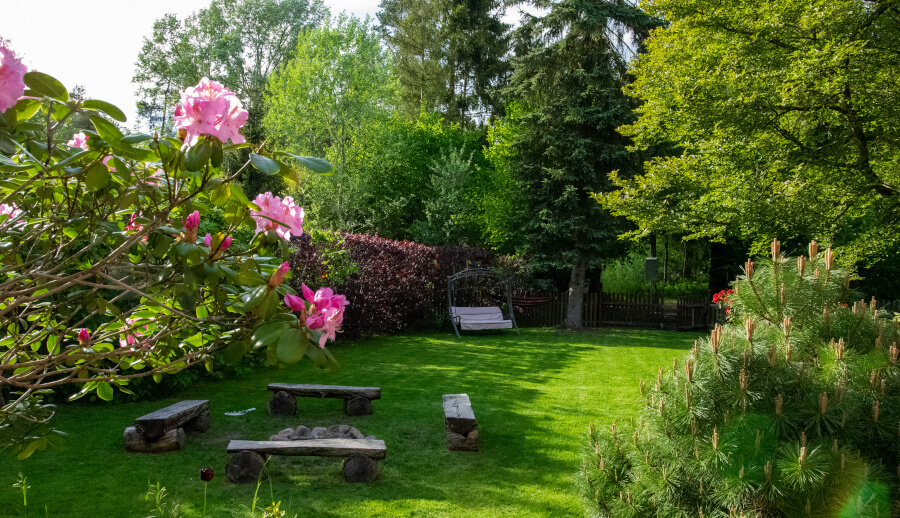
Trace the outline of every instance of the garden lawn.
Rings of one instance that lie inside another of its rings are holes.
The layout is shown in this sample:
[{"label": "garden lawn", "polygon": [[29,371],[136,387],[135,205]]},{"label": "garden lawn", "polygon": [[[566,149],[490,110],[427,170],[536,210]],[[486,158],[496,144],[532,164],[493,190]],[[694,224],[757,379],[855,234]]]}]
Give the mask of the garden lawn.
[{"label": "garden lawn", "polygon": [[[238,379],[200,382],[176,397],[135,403],[68,404],[60,409],[58,426],[70,436],[60,447],[38,453],[24,462],[0,457],[0,516],[103,517],[131,517],[162,516],[146,498],[149,483],[167,488],[166,507],[178,506],[178,516],[199,517],[203,514],[203,484],[199,479],[199,469],[211,465],[217,474],[208,487],[207,517],[247,517],[257,485],[232,485],[225,480],[226,446],[231,439],[263,440],[289,426],[326,426],[345,423],[386,442],[388,458],[380,463],[380,476],[373,484],[348,484],[342,480],[340,459],[273,457],[270,463],[271,477],[260,485],[256,517],[263,507],[279,501],[289,517],[519,517],[580,516],[582,509],[576,482],[589,420],[603,426],[634,415],[640,406],[638,380],[654,378],[659,365],[671,365],[673,356],[684,357],[698,334],[615,329],[576,333],[547,329],[527,329],[519,336],[512,332],[456,338],[450,334],[420,334],[336,343],[331,349],[343,368],[339,372],[319,371],[307,361],[285,369],[261,368]],[[154,455],[126,453],[121,433],[137,417],[183,399],[210,399],[213,427],[204,435],[188,435],[183,451]],[[298,416],[273,418],[265,410],[271,382],[382,386],[382,399],[373,402],[374,415],[348,418],[339,399],[298,398]],[[441,394],[468,393],[478,422],[480,453],[447,451]],[[28,478],[27,511],[20,490],[12,487],[21,471]],[[223,412],[256,407],[243,417],[226,417]]]}]

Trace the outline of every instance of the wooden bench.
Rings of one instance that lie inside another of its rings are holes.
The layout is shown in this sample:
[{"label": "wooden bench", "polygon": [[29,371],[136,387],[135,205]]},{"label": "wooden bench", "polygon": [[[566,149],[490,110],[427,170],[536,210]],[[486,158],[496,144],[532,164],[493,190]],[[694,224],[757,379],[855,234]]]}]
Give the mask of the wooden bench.
[{"label": "wooden bench", "polygon": [[381,399],[381,389],[377,387],[359,387],[324,385],[310,385],[274,383],[268,385],[268,390],[273,391],[273,396],[268,405],[270,415],[295,415],[297,408],[296,397],[339,398],[344,399],[345,412],[350,416],[368,415],[373,413],[371,400]]},{"label": "wooden bench", "polygon": [[478,436],[477,423],[467,394],[451,394],[443,396],[443,404],[445,427],[447,435],[448,448],[453,451],[478,451]]},{"label": "wooden bench", "polygon": [[373,482],[378,475],[378,460],[386,459],[386,447],[384,441],[371,439],[312,439],[292,441],[261,441],[231,440],[227,447],[227,452],[233,454],[226,467],[226,476],[231,483],[251,483],[268,476],[263,470],[266,463],[266,455],[309,456],[332,457],[346,457],[343,466],[343,474],[346,482]]},{"label": "wooden bench", "polygon": [[185,429],[190,432],[202,433],[208,431],[211,423],[208,400],[184,400],[136,419],[134,426],[127,427],[124,432],[126,450],[130,452],[156,453],[180,450],[184,443]]}]

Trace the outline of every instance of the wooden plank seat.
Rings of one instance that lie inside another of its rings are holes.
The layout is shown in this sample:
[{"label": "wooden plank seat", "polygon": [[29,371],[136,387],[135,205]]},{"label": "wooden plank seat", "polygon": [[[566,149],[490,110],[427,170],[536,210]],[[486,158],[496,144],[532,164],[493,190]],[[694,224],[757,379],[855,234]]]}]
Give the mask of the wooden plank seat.
[{"label": "wooden plank seat", "polygon": [[254,482],[267,475],[263,470],[266,463],[265,455],[344,457],[343,474],[346,482],[373,482],[378,475],[378,460],[386,459],[386,446],[383,440],[367,439],[312,439],[292,441],[263,441],[231,440],[227,447],[227,453],[233,454],[226,467],[226,476],[231,483],[249,483]]},{"label": "wooden plank seat", "polygon": [[296,397],[336,398],[344,399],[344,408],[346,413],[351,416],[368,415],[373,413],[371,400],[381,399],[381,389],[377,387],[360,387],[329,385],[312,385],[277,383],[271,383],[267,388],[274,393],[268,405],[270,415],[295,415],[297,408]]},{"label": "wooden plank seat", "polygon": [[155,411],[136,419],[134,426],[126,427],[124,434],[126,450],[130,452],[157,453],[177,450],[183,448],[185,431],[199,433],[207,432],[211,423],[208,400],[185,400]]},{"label": "wooden plank seat", "polygon": [[478,330],[509,329],[513,327],[512,320],[508,320],[504,319],[502,311],[499,307],[454,307],[450,308],[452,316],[459,328],[463,330]]},{"label": "wooden plank seat", "polygon": [[449,394],[443,396],[443,404],[445,427],[447,435],[448,448],[453,451],[478,451],[478,435],[477,424],[468,394]]}]

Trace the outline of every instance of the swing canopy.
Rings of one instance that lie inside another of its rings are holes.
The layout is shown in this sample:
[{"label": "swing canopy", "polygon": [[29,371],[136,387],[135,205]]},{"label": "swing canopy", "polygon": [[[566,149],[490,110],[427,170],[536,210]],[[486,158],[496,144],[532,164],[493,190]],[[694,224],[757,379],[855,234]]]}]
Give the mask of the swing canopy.
[{"label": "swing canopy", "polygon": [[456,336],[460,336],[460,330],[469,331],[499,329],[518,329],[514,317],[510,278],[498,274],[489,268],[475,268],[464,270],[448,277],[448,302],[449,314]]}]

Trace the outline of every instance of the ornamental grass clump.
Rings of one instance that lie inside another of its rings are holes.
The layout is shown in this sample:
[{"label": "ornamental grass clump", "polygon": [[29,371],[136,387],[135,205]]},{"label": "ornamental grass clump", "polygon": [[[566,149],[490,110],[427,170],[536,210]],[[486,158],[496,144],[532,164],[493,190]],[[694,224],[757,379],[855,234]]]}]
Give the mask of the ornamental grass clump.
[{"label": "ornamental grass clump", "polygon": [[639,383],[646,404],[640,415],[629,420],[590,427],[590,443],[583,465],[583,490],[589,515],[607,517],[651,516],[672,517],[792,517],[897,516],[900,432],[900,354],[897,322],[876,309],[876,300],[845,303],[853,298],[846,273],[835,269],[832,250],[820,254],[814,241],[807,257],[785,258],[775,240],[771,259],[748,260],[727,301],[732,310],[727,323],[714,329],[708,338],[697,341],[690,355],[659,369],[656,379]]}]

